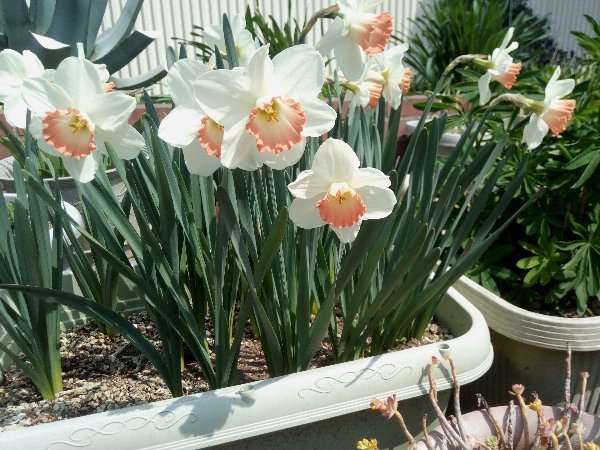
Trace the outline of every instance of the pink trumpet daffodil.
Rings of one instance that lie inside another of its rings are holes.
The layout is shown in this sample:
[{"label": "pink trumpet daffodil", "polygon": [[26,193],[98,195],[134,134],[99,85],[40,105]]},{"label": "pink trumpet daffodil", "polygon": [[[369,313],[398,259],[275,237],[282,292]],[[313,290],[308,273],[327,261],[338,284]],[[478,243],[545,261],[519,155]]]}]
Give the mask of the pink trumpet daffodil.
[{"label": "pink trumpet daffodil", "polygon": [[308,229],[329,225],[343,243],[347,243],[355,240],[363,220],[380,219],[389,216],[396,204],[395,193],[388,188],[391,184],[389,177],[379,170],[372,168],[360,168],[360,162],[354,151],[343,141],[330,138],[324,142],[316,152],[311,169],[301,172],[295,181],[287,186],[294,198],[289,210],[290,218],[298,227]]},{"label": "pink trumpet daffodil", "polygon": [[379,0],[341,0],[337,2],[342,17],[335,18],[326,32],[315,47],[324,55],[328,54],[332,49],[340,69],[349,80],[356,80],[362,75],[365,56],[371,56],[383,51],[389,40],[393,29],[393,20],[389,12],[375,13],[371,12],[383,1]]},{"label": "pink trumpet daffodil", "polygon": [[[51,155],[60,157],[66,169],[73,178],[83,183],[91,181],[107,152],[105,142],[111,145],[120,159],[134,159],[145,146],[144,138],[127,121],[135,107],[135,99],[120,92],[106,92],[104,80],[96,65],[81,57],[67,57],[59,64],[54,75],[54,83],[41,77],[27,79],[23,83],[23,97],[32,114],[30,131],[37,140],[41,150]],[[84,54],[80,44],[80,55]]]},{"label": "pink trumpet daffodil", "polygon": [[571,120],[576,105],[576,101],[572,99],[561,99],[573,91],[575,84],[574,79],[569,79],[559,80],[561,70],[558,66],[545,88],[545,97],[543,101],[528,100],[529,105],[532,112],[529,122],[525,127],[523,133],[523,142],[526,142],[529,149],[533,149],[539,146],[549,130],[556,136],[565,131],[569,120]]},{"label": "pink trumpet daffodil", "polygon": [[521,63],[513,63],[513,58],[510,53],[519,47],[517,42],[510,42],[514,33],[514,28],[510,27],[503,40],[500,47],[495,49],[486,61],[480,60],[476,61],[486,69],[485,75],[481,76],[478,82],[478,86],[480,95],[480,106],[485,104],[491,99],[491,91],[489,85],[492,80],[497,81],[508,89],[512,88],[521,69]]},{"label": "pink trumpet daffodil", "polygon": [[167,76],[167,83],[174,102],[176,106],[162,121],[159,128],[159,137],[171,145],[182,148],[188,169],[192,173],[204,176],[209,176],[222,166],[221,161],[221,149],[224,133],[224,128],[205,113],[193,94],[193,82],[204,74],[212,71],[209,67],[198,61],[186,58],[178,61],[171,67]]},{"label": "pink trumpet daffodil", "polygon": [[221,163],[226,167],[254,170],[265,164],[275,169],[282,169],[296,163],[303,154],[307,137],[317,137],[329,131],[335,123],[336,113],[329,105],[318,99],[324,80],[324,61],[320,54],[309,45],[299,45],[284,50],[271,60],[268,54],[268,46],[263,46],[257,51],[244,69],[218,70],[204,74],[194,83],[196,100],[202,109],[217,123],[225,128],[221,149]]}]

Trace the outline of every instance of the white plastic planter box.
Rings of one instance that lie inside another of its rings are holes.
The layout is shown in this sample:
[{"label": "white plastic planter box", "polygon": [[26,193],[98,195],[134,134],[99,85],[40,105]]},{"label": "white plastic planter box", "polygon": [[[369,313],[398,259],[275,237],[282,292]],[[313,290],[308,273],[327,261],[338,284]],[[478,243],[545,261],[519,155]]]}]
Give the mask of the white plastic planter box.
[{"label": "white plastic planter box", "polygon": [[[299,426],[310,424],[310,429],[291,444],[280,448],[326,448],[325,443],[330,441],[329,448],[347,448],[366,435],[334,434],[333,429],[315,434],[316,426],[333,418],[365,410],[373,397],[384,398],[393,393],[398,394],[399,399],[411,399],[424,406],[428,401],[423,395],[429,390],[425,368],[434,356],[440,357],[440,350],[451,352],[456,361],[459,380],[464,384],[479,378],[488,370],[493,358],[487,325],[479,312],[454,290],[450,289],[439,309],[436,321],[448,327],[457,338],[442,343],[427,345],[360,360],[199,394],[6,432],[0,434],[0,447],[13,450],[62,449],[197,449],[228,443],[234,448],[277,448],[273,435],[297,432]],[[445,361],[436,371],[437,384],[440,390],[447,390],[451,385]],[[373,419],[397,432],[398,426],[368,411]],[[321,445],[314,447],[308,443],[316,438]],[[255,447],[248,443],[260,436]],[[347,418],[350,431],[354,427]],[[406,411],[406,416],[415,411]]]},{"label": "white plastic planter box", "polygon": [[600,413],[600,317],[582,318],[565,318],[534,313],[518,307],[504,300],[466,277],[463,277],[453,286],[482,312],[491,330],[492,341],[496,354],[493,368],[488,375],[479,380],[473,387],[485,395],[489,403],[496,404],[504,404],[508,401],[507,390],[514,383],[524,384],[529,392],[536,390],[544,404],[557,405],[564,401],[564,385],[566,345],[570,341],[572,348],[572,380],[575,387],[571,389],[577,402],[581,386],[579,375],[579,371],[588,371],[590,375],[586,397],[586,411],[593,414]]},{"label": "white plastic planter box", "polygon": [[[6,193],[16,193],[13,175],[13,166],[14,158],[10,156],[0,160],[0,184]],[[63,200],[75,206],[79,206],[80,200],[79,195],[75,181],[71,176],[57,178]],[[125,191],[125,186],[119,175],[115,169],[110,169],[105,172],[117,198],[123,198]],[[49,185],[51,189],[54,189],[55,181],[53,178],[44,179]]]}]

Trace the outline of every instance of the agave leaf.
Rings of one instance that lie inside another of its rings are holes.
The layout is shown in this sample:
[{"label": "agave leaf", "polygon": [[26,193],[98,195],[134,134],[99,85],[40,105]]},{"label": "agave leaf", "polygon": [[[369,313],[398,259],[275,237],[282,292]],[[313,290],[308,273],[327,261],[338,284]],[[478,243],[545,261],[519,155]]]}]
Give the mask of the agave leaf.
[{"label": "agave leaf", "polygon": [[47,31],[52,21],[56,3],[56,0],[31,0],[30,4],[29,13],[31,19],[34,27],[32,31],[36,33],[44,35]]},{"label": "agave leaf", "polygon": [[33,33],[31,33],[32,38],[30,45],[30,50],[34,52],[39,57],[45,68],[56,68],[62,60],[71,55],[72,49],[70,45],[60,42],[51,38]]},{"label": "agave leaf", "polygon": [[95,47],[91,59],[96,60],[104,57],[115,47],[127,38],[131,33],[134,27],[138,15],[145,0],[128,0],[119,18],[113,27],[109,28],[96,39]]},{"label": "agave leaf", "polygon": [[27,5],[25,0],[0,1],[0,22],[1,30],[7,37],[8,47],[20,52],[27,49],[30,41],[30,31],[32,26]]},{"label": "agave leaf", "polygon": [[95,64],[106,64],[109,73],[114,73],[127,65],[160,35],[161,31],[135,31],[103,56],[94,60]]},{"label": "agave leaf", "polygon": [[108,0],[92,0],[91,7],[89,13],[89,22],[86,42],[85,40],[86,57],[91,58],[95,48],[95,42],[105,14]]},{"label": "agave leaf", "polygon": [[114,82],[116,88],[122,90],[133,90],[148,87],[159,81],[167,75],[167,71],[165,67],[159,66],[143,74],[137,76],[125,78],[111,77],[110,81]]},{"label": "agave leaf", "polygon": [[89,27],[91,4],[93,0],[56,0],[56,4],[53,17],[50,26],[45,34],[45,36],[60,42],[74,46],[77,42],[87,43],[87,32]]}]

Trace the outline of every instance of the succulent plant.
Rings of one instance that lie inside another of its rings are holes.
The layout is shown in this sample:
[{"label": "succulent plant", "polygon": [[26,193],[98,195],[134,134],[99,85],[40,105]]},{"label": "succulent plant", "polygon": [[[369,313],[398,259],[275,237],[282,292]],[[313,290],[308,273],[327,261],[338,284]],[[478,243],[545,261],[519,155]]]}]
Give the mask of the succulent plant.
[{"label": "succulent plant", "polygon": [[18,51],[30,50],[38,56],[46,68],[55,68],[65,57],[77,54],[76,43],[83,42],[87,59],[99,64],[105,64],[117,89],[133,89],[151,85],[165,76],[167,72],[164,67],[158,67],[138,76],[127,78],[119,78],[112,75],[128,64],[158,37],[159,32],[133,30],[136,19],[145,0],[128,0],[119,18],[113,26],[102,33],[98,34],[106,9],[108,0],[30,0],[28,5],[26,0],[0,0],[0,50],[8,48]]}]

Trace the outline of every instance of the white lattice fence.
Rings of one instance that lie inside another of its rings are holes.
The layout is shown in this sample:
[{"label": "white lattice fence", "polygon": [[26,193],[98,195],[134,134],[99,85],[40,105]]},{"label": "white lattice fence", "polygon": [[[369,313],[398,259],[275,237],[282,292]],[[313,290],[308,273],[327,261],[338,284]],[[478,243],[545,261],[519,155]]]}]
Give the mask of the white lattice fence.
[{"label": "white lattice fence", "polygon": [[[174,44],[173,37],[191,38],[192,25],[206,25],[220,22],[223,13],[230,15],[244,12],[248,4],[253,8],[255,0],[145,0],[140,16],[136,25],[138,29],[163,31],[161,37],[147,50],[138,57],[135,62],[122,71],[121,76],[131,76],[166,62],[166,47]],[[584,13],[600,19],[600,0],[528,0],[535,13],[542,15],[550,15],[550,23],[553,34],[562,48],[580,54],[576,41],[570,34],[571,29],[589,32],[590,28],[583,17]],[[410,27],[410,19],[415,17],[419,12],[419,5],[422,0],[385,0],[380,9],[388,10],[394,15],[396,30],[401,34],[406,34]],[[334,0],[292,0],[290,15],[300,22],[321,8],[332,4]],[[279,21],[288,18],[288,0],[258,0],[259,7],[265,15],[271,14]],[[110,0],[103,27],[110,26],[118,17],[126,0]],[[313,44],[320,32],[318,25],[306,41]],[[163,87],[159,86],[154,92],[162,92]]]}]

